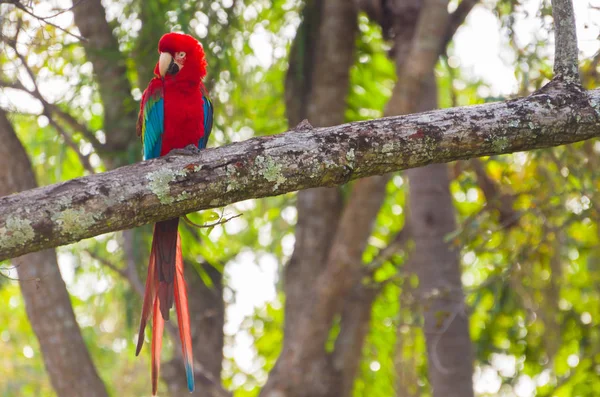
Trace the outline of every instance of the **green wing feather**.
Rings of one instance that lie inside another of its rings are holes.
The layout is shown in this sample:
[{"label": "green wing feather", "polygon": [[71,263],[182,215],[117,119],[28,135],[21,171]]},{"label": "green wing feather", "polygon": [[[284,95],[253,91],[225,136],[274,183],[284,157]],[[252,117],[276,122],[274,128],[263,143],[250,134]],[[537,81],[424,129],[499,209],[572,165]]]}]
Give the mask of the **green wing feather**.
[{"label": "green wing feather", "polygon": [[150,86],[144,94],[142,101],[142,109],[140,113],[141,125],[141,135],[143,147],[144,160],[160,157],[162,141],[162,137],[164,130],[164,102],[162,86],[155,87],[154,89]]}]

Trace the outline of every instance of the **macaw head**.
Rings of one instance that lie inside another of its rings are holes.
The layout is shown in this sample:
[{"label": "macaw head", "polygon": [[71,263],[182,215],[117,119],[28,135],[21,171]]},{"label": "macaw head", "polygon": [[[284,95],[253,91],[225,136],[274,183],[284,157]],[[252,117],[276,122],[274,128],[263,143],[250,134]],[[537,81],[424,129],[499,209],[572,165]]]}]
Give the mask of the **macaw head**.
[{"label": "macaw head", "polygon": [[203,48],[199,41],[190,35],[172,32],[163,35],[158,44],[159,60],[155,68],[154,73],[158,78],[165,78],[176,76],[178,80],[185,80],[193,82],[199,82],[205,77],[207,64]]}]

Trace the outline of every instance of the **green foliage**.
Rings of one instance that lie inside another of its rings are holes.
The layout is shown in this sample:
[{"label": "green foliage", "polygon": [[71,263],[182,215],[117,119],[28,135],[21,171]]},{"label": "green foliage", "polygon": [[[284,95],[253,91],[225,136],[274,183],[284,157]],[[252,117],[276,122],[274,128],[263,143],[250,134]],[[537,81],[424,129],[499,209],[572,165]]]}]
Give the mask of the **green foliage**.
[{"label": "green foliage", "polygon": [[[500,196],[487,198],[480,176],[469,161],[450,165],[453,175],[452,189],[459,228],[446,239],[461,250],[464,284],[477,362],[476,384],[482,395],[511,394],[520,382],[531,381],[538,396],[589,396],[599,390],[600,322],[599,184],[597,178],[599,142],[586,142],[566,147],[481,159],[482,168]],[[156,63],[156,42],[165,31],[178,30],[198,35],[208,55],[209,73],[206,81],[216,108],[215,128],[209,146],[218,146],[256,136],[286,131],[284,85],[290,43],[299,24],[302,2],[289,0],[207,1],[203,0],[151,1],[106,2],[109,19],[127,64],[127,76],[137,101]],[[256,396],[278,356],[283,342],[284,297],[280,287],[281,272],[292,253],[296,220],[295,194],[238,203],[225,208],[188,215],[194,223],[208,224],[239,214],[243,215],[228,222],[201,229],[180,225],[185,257],[208,286],[213,285],[204,263],[224,272],[228,317],[243,317],[239,324],[228,318],[223,367],[224,384],[239,397]],[[100,375],[113,395],[141,395],[148,392],[148,355],[134,356],[134,341],[141,302],[128,281],[110,267],[126,269],[123,234],[113,233],[59,249],[59,261],[83,335]],[[401,389],[407,395],[430,396],[420,302],[415,299],[416,277],[407,273],[405,264],[412,248],[410,244],[377,267],[364,282],[381,289],[372,306],[370,327],[354,389],[354,396],[390,396]],[[79,43],[51,25],[40,24],[12,8],[8,15],[12,21],[23,18],[19,47],[45,96],[104,143],[104,111],[91,65]],[[73,142],[72,147],[35,105],[22,107],[23,100],[9,104],[11,119],[29,155],[40,186],[67,180],[86,174],[78,153],[88,157],[95,171],[107,170],[115,154],[100,151],[86,132],[61,117],[55,120]],[[4,396],[54,396],[36,339],[29,325],[16,281],[0,276],[0,394]],[[389,59],[390,43],[384,41],[380,29],[361,14],[345,117],[348,122],[381,117],[396,80],[394,63]],[[519,86],[517,94],[526,94],[541,87],[552,76],[548,38],[543,35],[520,47],[514,16],[524,12],[521,0],[500,0],[491,5],[501,25]],[[436,68],[440,107],[471,105],[501,99],[490,96],[491,82],[474,77],[457,65],[452,46]],[[388,182],[387,194],[362,259],[368,267],[405,224],[407,182],[397,173]],[[274,279],[276,291],[270,300],[240,314],[234,274],[227,272],[235,264],[260,269]],[[134,257],[139,275],[144,279],[152,232],[148,225],[133,232]],[[0,79],[12,81],[27,74],[13,50],[0,43]],[[582,71],[587,88],[598,85],[598,60],[584,60]],[[241,360],[238,333],[250,340],[250,367]],[[503,223],[499,203],[508,200],[516,223]],[[498,391],[481,388],[483,374],[498,382]],[[547,0],[536,13],[549,31]],[[16,276],[7,264],[1,264],[1,275]],[[168,360],[175,348],[167,337],[165,355]],[[139,159],[140,151],[128,153],[130,162]],[[1,33],[12,34],[7,24]]]}]

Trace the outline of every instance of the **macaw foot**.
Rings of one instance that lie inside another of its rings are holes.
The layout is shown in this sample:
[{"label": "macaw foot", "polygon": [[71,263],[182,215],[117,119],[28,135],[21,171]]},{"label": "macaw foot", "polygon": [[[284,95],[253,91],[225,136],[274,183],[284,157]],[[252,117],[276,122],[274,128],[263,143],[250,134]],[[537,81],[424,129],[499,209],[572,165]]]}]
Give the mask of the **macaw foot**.
[{"label": "macaw foot", "polygon": [[196,155],[201,152],[199,148],[192,144],[191,143],[189,146],[188,144],[185,148],[179,149],[174,149],[170,151],[167,155],[167,156],[176,155],[180,155],[191,156]]}]

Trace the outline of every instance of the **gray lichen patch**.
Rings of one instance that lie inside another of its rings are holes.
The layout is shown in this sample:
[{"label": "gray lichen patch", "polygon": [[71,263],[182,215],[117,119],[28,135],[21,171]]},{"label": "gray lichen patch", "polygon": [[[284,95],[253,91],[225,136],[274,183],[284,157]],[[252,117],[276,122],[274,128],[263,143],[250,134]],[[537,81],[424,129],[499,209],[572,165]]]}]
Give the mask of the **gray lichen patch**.
[{"label": "gray lichen patch", "polygon": [[436,140],[430,136],[426,136],[422,141],[422,145],[424,153],[426,158],[434,158],[437,150],[438,145]]},{"label": "gray lichen patch", "polygon": [[232,177],[236,175],[237,171],[235,166],[231,164],[228,164],[226,167],[226,173],[228,177]]},{"label": "gray lichen patch", "polygon": [[236,179],[229,181],[226,186],[226,192],[234,191],[240,189],[242,186]]},{"label": "gray lichen patch", "polygon": [[283,167],[279,164],[278,164],[270,157],[257,156],[255,161],[259,168],[259,174],[263,176],[267,181],[275,183],[273,190],[277,190],[280,184],[284,183],[286,180],[281,171]]},{"label": "gray lichen patch", "polygon": [[146,179],[150,180],[149,188],[158,198],[161,204],[171,204],[176,200],[170,194],[170,183],[176,180],[177,177],[184,176],[188,173],[184,170],[172,170],[163,168],[146,175]]},{"label": "gray lichen patch", "polygon": [[72,202],[72,199],[69,197],[62,196],[64,197],[60,197],[57,201],[57,203],[60,207],[65,208],[70,206]]},{"label": "gray lichen patch", "polygon": [[241,186],[237,178],[237,174],[238,174],[237,170],[235,166],[231,164],[230,164],[226,166],[226,173],[228,177],[226,187],[226,192],[228,192],[239,189]]},{"label": "gray lichen patch", "polygon": [[9,216],[4,227],[0,228],[0,248],[7,249],[27,244],[30,241],[34,239],[35,233],[30,221],[26,219],[22,219],[14,216]]},{"label": "gray lichen patch", "polygon": [[597,100],[593,98],[591,98],[590,101],[591,106],[596,114],[596,115],[600,117],[600,101]]},{"label": "gray lichen patch", "polygon": [[184,191],[178,195],[176,199],[176,201],[181,201],[186,200],[190,198],[191,198],[191,194],[189,192],[185,191]]},{"label": "gray lichen patch", "polygon": [[350,150],[346,153],[346,157],[347,161],[351,163],[354,162],[355,158],[355,153],[354,148],[350,148]]},{"label": "gray lichen patch", "polygon": [[69,208],[53,215],[51,219],[53,220],[64,233],[74,236],[82,235],[86,231],[95,224],[96,218],[94,214],[85,211],[81,209],[73,209]]},{"label": "gray lichen patch", "polygon": [[383,145],[382,149],[382,153],[390,153],[394,151],[394,143],[387,143]]},{"label": "gray lichen patch", "polygon": [[504,137],[501,137],[493,139],[492,144],[493,149],[497,152],[501,152],[505,150],[509,146],[509,142],[508,138]]}]

